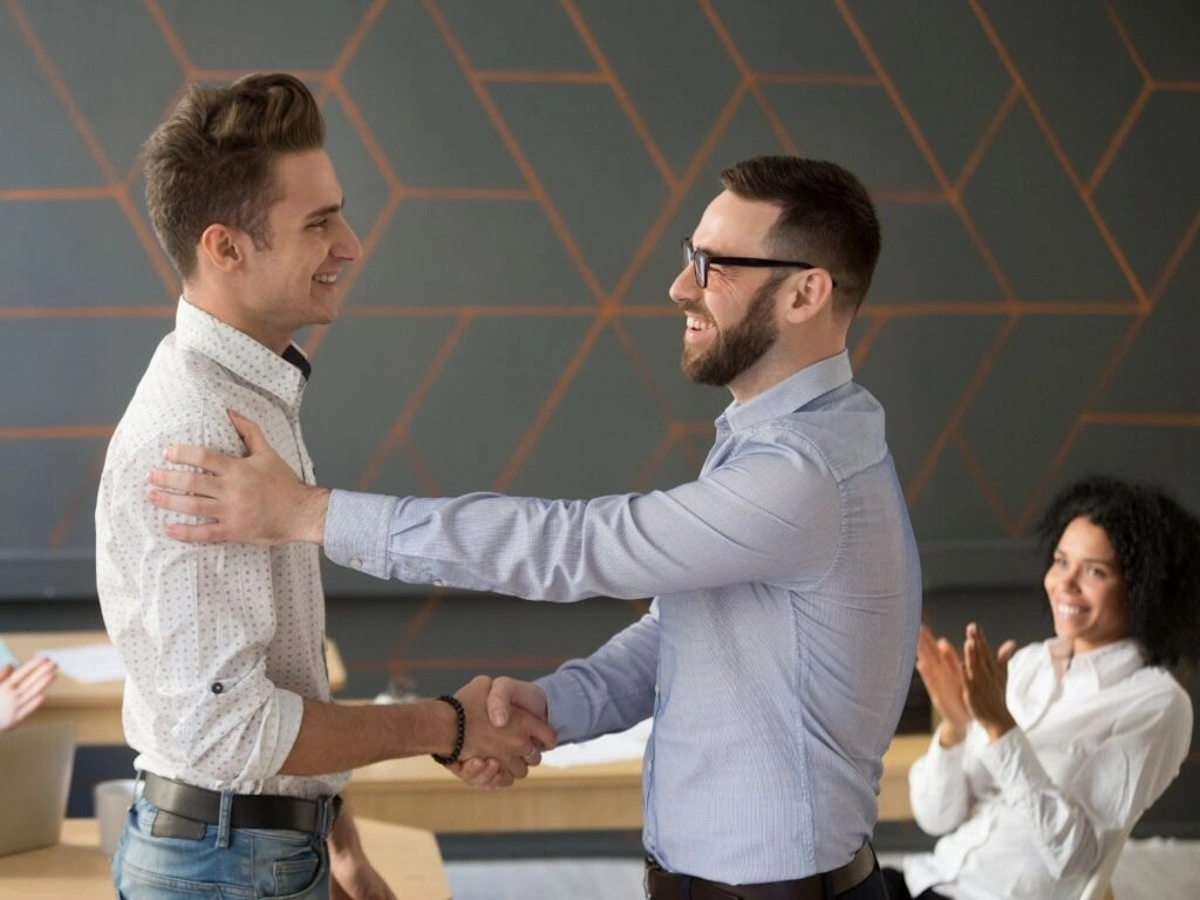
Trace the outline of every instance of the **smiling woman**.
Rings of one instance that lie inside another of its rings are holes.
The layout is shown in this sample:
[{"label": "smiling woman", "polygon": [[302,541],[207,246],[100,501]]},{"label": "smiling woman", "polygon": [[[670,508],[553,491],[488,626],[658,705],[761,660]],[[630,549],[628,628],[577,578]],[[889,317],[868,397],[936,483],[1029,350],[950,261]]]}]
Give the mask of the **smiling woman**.
[{"label": "smiling woman", "polygon": [[1138,644],[1149,666],[1170,666],[1197,659],[1200,649],[1200,528],[1196,518],[1162,491],[1098,476],[1068,486],[1050,503],[1037,530],[1047,569],[1045,587],[1055,615],[1056,633],[1094,648],[1127,635]]},{"label": "smiling woman", "polygon": [[906,858],[903,871],[885,870],[892,898],[1078,897],[1085,881],[1176,776],[1192,737],[1192,710],[1189,696],[1164,667],[1195,659],[1200,651],[1200,522],[1163,492],[1109,478],[1092,478],[1067,486],[1050,504],[1037,528],[1046,566],[1044,585],[1054,618],[1056,637],[1013,653],[1009,644],[992,654],[980,628],[969,625],[962,660],[952,646],[923,629],[916,666],[943,721],[930,747],[909,773],[914,819],[929,833],[943,836],[932,853]]},{"label": "smiling woman", "polygon": [[1125,585],[1111,543],[1105,530],[1084,515],[1071,520],[1062,532],[1044,579],[1044,584],[1054,618],[1055,632],[1059,638],[1071,641],[1073,655],[1088,652],[1124,637],[1128,632]]}]

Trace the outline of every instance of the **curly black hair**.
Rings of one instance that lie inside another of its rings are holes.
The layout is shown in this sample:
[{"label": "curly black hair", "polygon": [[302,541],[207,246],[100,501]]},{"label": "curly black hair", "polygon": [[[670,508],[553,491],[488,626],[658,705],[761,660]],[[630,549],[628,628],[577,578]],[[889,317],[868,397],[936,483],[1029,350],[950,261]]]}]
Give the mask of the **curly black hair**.
[{"label": "curly black hair", "polygon": [[1051,565],[1060,537],[1071,521],[1082,516],[1104,530],[1112,546],[1126,587],[1126,610],[1129,635],[1138,641],[1149,665],[1170,667],[1182,662],[1195,664],[1200,657],[1200,521],[1160,489],[1103,476],[1092,476],[1068,485],[1052,499],[1035,529],[1047,569]]}]

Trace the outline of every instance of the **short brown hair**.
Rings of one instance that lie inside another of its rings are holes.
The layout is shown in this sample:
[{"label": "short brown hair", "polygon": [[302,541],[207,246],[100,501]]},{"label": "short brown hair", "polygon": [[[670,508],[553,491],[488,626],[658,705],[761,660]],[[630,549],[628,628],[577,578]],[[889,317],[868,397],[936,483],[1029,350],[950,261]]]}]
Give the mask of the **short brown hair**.
[{"label": "short brown hair", "polygon": [[248,75],[223,88],[192,84],[168,118],[155,130],[143,147],[146,204],[158,239],[184,281],[193,274],[197,264],[196,246],[206,228],[217,222],[248,232],[260,250],[271,246],[267,217],[270,206],[280,198],[274,179],[274,160],[279,154],[320,149],[324,141],[324,122],[315,98],[301,80],[285,73]]},{"label": "short brown hair", "polygon": [[783,207],[767,241],[783,258],[802,259],[829,270],[837,283],[834,308],[854,315],[867,293],[880,251],[881,239],[879,222],[871,198],[861,181],[846,169],[834,163],[791,156],[760,156],[740,162],[722,172],[719,179],[725,188],[742,199],[776,203]]}]

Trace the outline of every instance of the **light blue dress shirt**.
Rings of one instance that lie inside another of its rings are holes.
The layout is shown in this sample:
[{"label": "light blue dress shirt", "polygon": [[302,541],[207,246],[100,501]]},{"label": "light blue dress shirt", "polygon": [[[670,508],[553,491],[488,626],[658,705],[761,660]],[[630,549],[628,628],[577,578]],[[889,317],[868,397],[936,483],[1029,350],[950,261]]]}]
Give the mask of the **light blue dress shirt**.
[{"label": "light blue dress shirt", "polygon": [[792,879],[836,868],[848,861],[875,828],[881,759],[898,721],[912,676],[920,611],[919,560],[903,496],[884,438],[884,412],[871,394],[855,384],[845,352],[804,369],[744,404],[734,403],[718,418],[716,440],[697,480],[666,491],[575,501],[553,501],[478,493],[452,499],[393,498],[334,491],[330,501],[324,543],[330,560],[382,577],[564,602],[595,596],[654,599],[650,612],[584,660],[572,661],[539,682],[546,691],[552,723],[564,743],[623,729],[653,714],[654,724],[644,763],[644,846],[669,870],[733,884]]}]

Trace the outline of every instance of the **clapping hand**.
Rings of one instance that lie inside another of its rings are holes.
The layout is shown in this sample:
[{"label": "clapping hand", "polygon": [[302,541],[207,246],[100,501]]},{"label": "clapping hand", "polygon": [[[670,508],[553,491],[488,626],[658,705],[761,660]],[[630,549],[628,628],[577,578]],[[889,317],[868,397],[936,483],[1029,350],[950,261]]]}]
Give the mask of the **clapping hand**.
[{"label": "clapping hand", "polygon": [[916,667],[932,703],[943,723],[940,732],[940,741],[944,747],[954,746],[963,740],[971,720],[971,714],[965,698],[962,663],[956,650],[946,638],[936,638],[928,626],[922,625],[918,639]]},{"label": "clapping hand", "polygon": [[1006,641],[994,655],[986,639],[982,628],[975,623],[967,625],[963,654],[964,662],[964,699],[972,717],[985,729],[993,742],[1015,727],[1016,723],[1007,708],[1005,698],[1007,678],[1007,664],[1016,648],[1015,641]]}]

